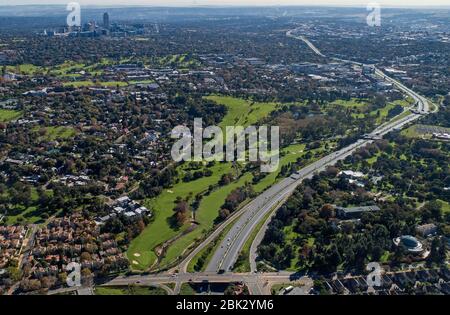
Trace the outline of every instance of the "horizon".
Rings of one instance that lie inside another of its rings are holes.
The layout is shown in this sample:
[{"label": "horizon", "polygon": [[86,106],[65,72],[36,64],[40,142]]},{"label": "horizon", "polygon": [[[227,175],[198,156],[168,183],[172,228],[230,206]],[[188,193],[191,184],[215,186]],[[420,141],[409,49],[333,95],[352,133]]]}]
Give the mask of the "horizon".
[{"label": "horizon", "polygon": [[0,7],[31,6],[55,6],[66,5],[71,2],[77,2],[84,6],[95,7],[167,7],[178,8],[201,7],[210,8],[233,7],[317,7],[358,8],[365,7],[370,3],[379,3],[382,7],[393,8],[449,8],[450,4],[445,0],[430,0],[425,4],[420,0],[381,0],[375,1],[347,0],[343,1],[339,0],[319,0],[313,3],[309,0],[279,0],[275,1],[269,0],[246,0],[242,1],[236,0],[227,0],[223,1],[217,0],[168,0],[164,1],[160,0],[150,2],[143,0],[133,0],[129,1],[117,0],[95,0],[97,1],[86,0],[72,1],[68,0],[64,1],[58,0],[48,0],[44,3],[33,0],[24,0],[11,3],[6,0],[0,0]]}]

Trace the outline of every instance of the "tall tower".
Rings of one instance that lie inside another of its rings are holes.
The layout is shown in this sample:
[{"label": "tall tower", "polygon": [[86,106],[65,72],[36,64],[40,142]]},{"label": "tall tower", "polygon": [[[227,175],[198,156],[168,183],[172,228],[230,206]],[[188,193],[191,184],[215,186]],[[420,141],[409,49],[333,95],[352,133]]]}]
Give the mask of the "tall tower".
[{"label": "tall tower", "polygon": [[110,28],[110,24],[109,15],[106,11],[103,16],[103,25],[105,29],[109,29]]}]

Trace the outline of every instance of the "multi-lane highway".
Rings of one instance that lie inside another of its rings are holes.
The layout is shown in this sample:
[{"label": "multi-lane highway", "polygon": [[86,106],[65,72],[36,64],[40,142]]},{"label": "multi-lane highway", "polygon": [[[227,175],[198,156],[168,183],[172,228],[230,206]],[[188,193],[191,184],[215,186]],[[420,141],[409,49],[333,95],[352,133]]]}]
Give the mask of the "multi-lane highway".
[{"label": "multi-lane highway", "polygon": [[[319,172],[352,154],[357,150],[363,147],[386,134],[394,130],[400,129],[429,112],[430,107],[427,100],[402,84],[396,80],[385,75],[382,71],[375,69],[378,76],[387,81],[392,83],[399,89],[411,97],[416,101],[417,107],[416,113],[412,113],[403,117],[401,116],[396,117],[390,122],[384,124],[362,139],[309,165],[298,172],[281,181],[264,192],[245,206],[242,214],[227,234],[214,254],[206,270],[208,272],[229,272],[235,263],[242,248],[250,236],[252,232],[265,216],[269,212],[275,207],[283,202],[295,189],[304,179],[312,177],[314,173]],[[297,36],[293,35],[293,31],[288,31],[287,36],[301,40],[307,44],[315,53],[322,57],[326,57],[309,41],[303,36]]]},{"label": "multi-lane highway", "polygon": [[[414,99],[417,107],[411,114],[403,114],[395,117],[389,122],[383,124],[354,143],[322,158],[279,182],[262,193],[241,209],[234,214],[235,221],[226,221],[192,252],[184,260],[176,269],[179,273],[170,272],[144,276],[136,276],[118,277],[105,285],[126,285],[134,283],[139,285],[173,283],[177,284],[172,293],[179,294],[182,283],[189,282],[245,282],[249,288],[252,294],[270,294],[270,284],[277,283],[288,283],[292,281],[301,281],[303,285],[312,286],[312,280],[307,277],[298,279],[290,273],[248,273],[238,274],[230,272],[243,246],[257,226],[267,215],[271,211],[283,203],[303,180],[311,177],[316,173],[322,171],[327,167],[351,155],[357,150],[394,130],[398,130],[430,112],[430,105],[426,99],[405,86],[396,80],[387,76],[380,70],[374,67],[376,73],[380,78],[393,84],[400,90]],[[219,245],[204,273],[187,273],[187,266],[194,256],[214,240],[229,224],[233,225]],[[308,40],[303,36],[295,36],[293,31],[287,32],[287,36],[301,40],[307,44],[314,52],[322,57],[326,57]],[[332,58],[341,62],[356,62]],[[252,244],[253,252],[257,246]],[[254,252],[250,257],[255,258]],[[437,111],[437,106],[432,111]]]},{"label": "multi-lane highway", "polygon": [[307,38],[303,36],[299,36],[293,35],[293,32],[296,30],[291,30],[287,32],[286,35],[287,36],[292,38],[301,40],[307,44],[310,49],[314,51],[314,53],[315,53],[320,56],[326,58],[326,56],[325,55],[321,53],[321,51],[314,46]]},{"label": "multi-lane highway", "polygon": [[305,276],[301,277],[295,274],[287,272],[256,274],[252,273],[242,273],[238,274],[234,273],[221,274],[204,272],[206,273],[191,273],[167,274],[124,276],[120,276],[104,284],[104,286],[125,286],[133,284],[140,286],[163,286],[168,283],[177,283],[176,287],[172,290],[171,294],[180,294],[181,283],[230,283],[243,282],[247,284],[252,295],[270,295],[270,289],[273,284],[283,284],[294,283],[311,288],[313,286],[313,282],[311,278]]}]

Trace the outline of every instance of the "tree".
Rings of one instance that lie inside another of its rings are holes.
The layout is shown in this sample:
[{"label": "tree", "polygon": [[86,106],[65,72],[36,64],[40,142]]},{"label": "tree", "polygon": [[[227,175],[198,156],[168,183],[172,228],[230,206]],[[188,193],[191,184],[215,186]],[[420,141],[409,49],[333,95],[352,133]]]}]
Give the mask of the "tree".
[{"label": "tree", "polygon": [[86,252],[82,252],[80,256],[81,262],[87,262],[91,261],[91,257],[90,253]]},{"label": "tree", "polygon": [[333,272],[337,270],[337,268],[340,264],[342,261],[341,255],[340,254],[336,246],[336,245],[333,244],[331,248],[326,252],[325,258],[325,262],[328,267],[328,270]]},{"label": "tree", "polygon": [[321,218],[323,218],[327,220],[334,217],[335,216],[334,212],[334,208],[333,206],[329,204],[325,204],[321,209],[319,214]]},{"label": "tree", "polygon": [[395,248],[394,252],[393,259],[392,261],[393,265],[398,266],[402,261],[407,254],[407,248],[401,243]]},{"label": "tree", "polygon": [[227,209],[222,208],[222,209],[219,210],[219,217],[221,221],[222,221],[226,220],[229,216],[230,215],[230,211]]},{"label": "tree", "polygon": [[37,279],[24,279],[26,280],[22,280],[20,284],[20,289],[25,292],[30,292],[37,291],[41,289],[41,282]]},{"label": "tree", "polygon": [[446,261],[446,247],[445,240],[442,238],[437,237],[432,240],[430,253],[427,259],[427,264],[429,265],[436,264],[440,264]]}]

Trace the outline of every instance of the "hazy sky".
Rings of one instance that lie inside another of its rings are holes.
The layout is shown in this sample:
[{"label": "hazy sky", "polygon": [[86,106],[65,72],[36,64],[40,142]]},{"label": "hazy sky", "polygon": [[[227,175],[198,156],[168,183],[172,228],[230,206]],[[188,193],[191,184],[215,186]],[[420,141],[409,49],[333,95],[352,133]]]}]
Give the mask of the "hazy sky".
[{"label": "hazy sky", "polygon": [[417,6],[421,5],[432,6],[450,6],[450,0],[406,0],[0,0],[0,5],[44,4],[66,4],[70,2],[78,2],[82,5],[139,5],[162,6],[181,6],[204,5],[332,5],[337,6],[341,5],[350,6],[365,6],[371,2],[376,2],[383,6]]}]

